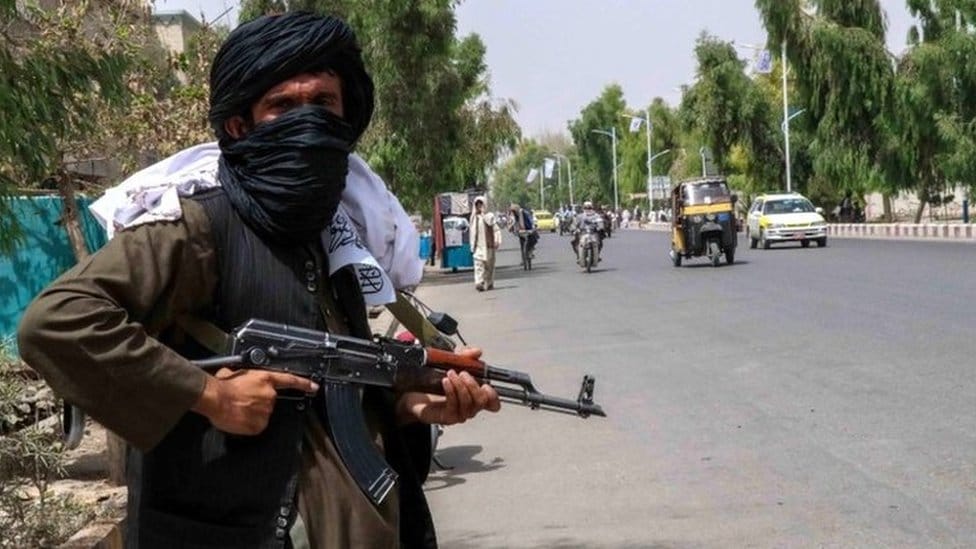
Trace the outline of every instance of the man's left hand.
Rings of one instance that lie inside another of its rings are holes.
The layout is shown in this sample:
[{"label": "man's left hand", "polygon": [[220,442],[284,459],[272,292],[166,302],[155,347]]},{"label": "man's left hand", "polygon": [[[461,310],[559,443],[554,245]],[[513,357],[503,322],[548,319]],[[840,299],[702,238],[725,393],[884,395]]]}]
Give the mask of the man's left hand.
[{"label": "man's left hand", "polygon": [[[489,385],[479,385],[476,379],[466,372],[457,373],[451,369],[442,380],[444,396],[417,392],[406,392],[401,396],[397,406],[398,418],[401,423],[420,422],[430,424],[450,425],[462,423],[474,417],[482,410],[497,412],[500,408],[500,401],[496,391]],[[461,350],[459,354],[476,358],[480,357],[481,351],[477,349]]]}]

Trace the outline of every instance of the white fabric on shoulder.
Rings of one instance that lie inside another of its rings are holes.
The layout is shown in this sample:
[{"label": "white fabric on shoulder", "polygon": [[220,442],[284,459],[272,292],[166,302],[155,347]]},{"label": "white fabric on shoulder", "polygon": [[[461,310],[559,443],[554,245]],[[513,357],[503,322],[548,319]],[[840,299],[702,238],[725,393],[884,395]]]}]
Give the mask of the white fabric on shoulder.
[{"label": "white fabric on shoulder", "polygon": [[[389,191],[380,177],[357,155],[350,155],[346,186],[339,209],[328,230],[323,233],[323,244],[330,255],[330,274],[347,265],[355,264],[367,304],[378,305],[395,301],[394,289],[417,286],[422,278],[424,261],[419,258],[419,235],[400,203]],[[157,221],[179,219],[182,214],[179,199],[218,186],[217,169],[220,151],[215,141],[188,148],[138,172],[110,190],[88,207],[110,238],[120,229]]]}]

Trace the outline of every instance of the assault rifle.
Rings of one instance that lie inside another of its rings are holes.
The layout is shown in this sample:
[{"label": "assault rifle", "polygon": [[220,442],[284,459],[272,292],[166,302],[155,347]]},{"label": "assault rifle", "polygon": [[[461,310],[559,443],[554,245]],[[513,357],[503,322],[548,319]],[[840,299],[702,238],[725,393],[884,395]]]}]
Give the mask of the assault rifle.
[{"label": "assault rifle", "polygon": [[[230,353],[226,356],[196,361],[206,371],[226,367],[233,369],[257,369],[284,372],[310,379],[319,384],[324,392],[330,432],[340,457],[363,492],[376,504],[382,502],[398,477],[381,455],[368,432],[361,405],[359,386],[377,386],[399,390],[443,394],[441,381],[448,370],[466,371],[480,382],[491,384],[502,401],[524,405],[532,408],[566,413],[585,418],[592,415],[606,417],[603,409],[593,402],[595,379],[585,375],[576,400],[545,395],[537,390],[527,373],[490,366],[481,361],[439,349],[377,337],[371,340],[344,336],[260,320],[251,319],[233,332]],[[278,398],[310,398],[306,396],[283,396]]]}]

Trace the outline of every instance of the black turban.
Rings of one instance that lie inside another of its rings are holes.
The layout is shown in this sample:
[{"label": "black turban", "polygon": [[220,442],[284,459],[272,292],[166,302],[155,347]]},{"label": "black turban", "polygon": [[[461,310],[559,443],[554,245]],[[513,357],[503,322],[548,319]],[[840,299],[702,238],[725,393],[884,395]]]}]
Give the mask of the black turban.
[{"label": "black turban", "polygon": [[357,141],[371,120],[374,107],[374,86],[362,62],[361,50],[352,29],[340,19],[303,12],[292,12],[287,14],[261,17],[238,27],[230,34],[215,57],[210,76],[211,87],[209,121],[220,141],[230,138],[224,129],[224,122],[235,115],[248,116],[251,108],[270,88],[301,74],[332,70],[342,78],[344,118],[352,127]]}]

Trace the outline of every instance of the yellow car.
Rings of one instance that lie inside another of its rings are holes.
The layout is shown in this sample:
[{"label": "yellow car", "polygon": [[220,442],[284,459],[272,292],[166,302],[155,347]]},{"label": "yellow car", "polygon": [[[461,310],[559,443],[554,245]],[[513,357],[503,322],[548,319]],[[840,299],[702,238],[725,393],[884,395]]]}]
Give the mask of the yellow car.
[{"label": "yellow car", "polygon": [[552,213],[547,210],[538,210],[534,212],[535,226],[537,231],[543,231],[556,232],[558,224]]},{"label": "yellow car", "polygon": [[768,250],[773,243],[799,241],[802,247],[808,247],[811,241],[816,241],[819,247],[827,247],[827,224],[823,216],[823,208],[816,208],[809,200],[799,193],[784,193],[780,194],[762,194],[754,200],[748,214],[746,233],[751,248],[761,247]]}]

